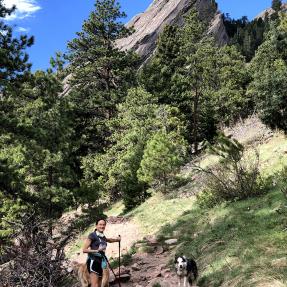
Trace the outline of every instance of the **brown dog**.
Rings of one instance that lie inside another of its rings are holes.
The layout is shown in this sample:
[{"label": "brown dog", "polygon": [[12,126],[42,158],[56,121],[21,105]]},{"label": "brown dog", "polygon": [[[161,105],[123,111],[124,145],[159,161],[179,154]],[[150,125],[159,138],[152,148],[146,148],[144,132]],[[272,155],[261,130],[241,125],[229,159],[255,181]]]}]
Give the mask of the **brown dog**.
[{"label": "brown dog", "polygon": [[[74,273],[77,277],[80,282],[82,287],[89,287],[91,283],[90,280],[90,276],[88,271],[87,266],[85,263],[81,263],[74,261],[71,262],[70,270],[69,271]],[[109,271],[108,269],[104,269],[103,272],[102,287],[109,287]]]}]

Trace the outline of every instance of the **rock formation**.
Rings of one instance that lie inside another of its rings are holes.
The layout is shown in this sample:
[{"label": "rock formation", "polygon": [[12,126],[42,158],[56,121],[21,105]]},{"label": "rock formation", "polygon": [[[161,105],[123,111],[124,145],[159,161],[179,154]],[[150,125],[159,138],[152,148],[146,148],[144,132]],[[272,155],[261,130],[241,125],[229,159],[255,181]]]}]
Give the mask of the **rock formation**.
[{"label": "rock formation", "polygon": [[[269,17],[276,12],[271,8],[269,8],[263,11],[254,18],[257,19],[262,18],[264,20],[268,17]],[[282,6],[281,11],[283,12],[287,12],[287,3],[286,3],[282,4]]]},{"label": "rock formation", "polygon": [[159,35],[162,31],[165,25],[170,24],[182,25],[184,21],[184,17],[189,10],[194,6],[198,10],[201,18],[206,19],[211,22],[209,32],[214,35],[220,45],[227,43],[228,37],[223,22],[222,15],[217,11],[213,0],[154,0],[145,12],[137,15],[126,25],[129,27],[133,27],[135,31],[133,34],[126,38],[118,40],[117,45],[122,49],[127,50],[131,49],[135,51],[145,60],[152,54],[156,47],[156,43]]}]

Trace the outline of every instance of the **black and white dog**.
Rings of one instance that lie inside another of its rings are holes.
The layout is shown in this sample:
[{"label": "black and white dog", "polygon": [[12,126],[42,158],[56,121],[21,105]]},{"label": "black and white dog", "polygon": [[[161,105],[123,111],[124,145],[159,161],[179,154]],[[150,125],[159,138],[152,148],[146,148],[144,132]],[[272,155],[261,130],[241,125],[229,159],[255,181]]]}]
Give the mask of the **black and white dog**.
[{"label": "black and white dog", "polygon": [[[198,276],[198,270],[196,262],[192,259],[188,259],[184,256],[176,256],[175,259],[175,264],[176,272],[178,276],[179,279],[178,284],[179,287],[184,286],[182,287],[192,286],[193,284],[196,280]],[[183,280],[183,284],[182,286],[182,282]]]}]

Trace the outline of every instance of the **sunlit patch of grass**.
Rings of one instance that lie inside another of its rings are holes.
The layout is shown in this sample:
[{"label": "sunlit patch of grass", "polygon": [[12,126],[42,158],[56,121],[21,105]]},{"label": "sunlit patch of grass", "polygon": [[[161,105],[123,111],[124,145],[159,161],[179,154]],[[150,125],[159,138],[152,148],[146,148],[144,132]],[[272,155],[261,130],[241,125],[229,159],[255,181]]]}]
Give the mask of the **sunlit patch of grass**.
[{"label": "sunlit patch of grass", "polygon": [[283,209],[279,214],[276,210],[279,205],[286,204],[284,196],[278,189],[274,189],[271,193],[261,197],[246,200],[234,203],[225,203],[210,209],[199,208],[196,204],[180,218],[175,224],[165,226],[160,233],[164,236],[169,236],[176,231],[180,236],[178,237],[179,241],[178,253],[182,253],[196,258],[199,264],[200,274],[200,279],[198,285],[202,287],[237,286],[247,287],[256,286],[263,286],[254,283],[254,274],[261,274],[262,278],[257,282],[274,282],[280,286],[286,286],[287,282],[287,270],[283,268],[275,270],[271,265],[272,260],[280,258],[287,258],[287,253],[285,249],[287,242],[287,234],[285,230],[287,223],[287,208]]},{"label": "sunlit patch of grass", "polygon": [[158,193],[147,200],[147,201],[137,208],[129,213],[128,215],[132,217],[135,223],[139,225],[142,229],[145,234],[154,234],[158,232],[161,228],[167,224],[173,224],[185,211],[190,210],[192,206],[195,201],[195,198],[181,198],[171,199],[165,198],[163,194]]},{"label": "sunlit patch of grass", "polygon": [[285,135],[280,133],[278,133],[273,137],[269,140],[269,141],[258,146],[259,156],[260,154],[261,169],[264,174],[269,175],[279,171],[285,166],[287,165],[287,140]]},{"label": "sunlit patch of grass", "polygon": [[124,205],[122,201],[119,201],[115,203],[103,213],[109,217],[110,216],[119,216],[123,214],[124,210]]}]

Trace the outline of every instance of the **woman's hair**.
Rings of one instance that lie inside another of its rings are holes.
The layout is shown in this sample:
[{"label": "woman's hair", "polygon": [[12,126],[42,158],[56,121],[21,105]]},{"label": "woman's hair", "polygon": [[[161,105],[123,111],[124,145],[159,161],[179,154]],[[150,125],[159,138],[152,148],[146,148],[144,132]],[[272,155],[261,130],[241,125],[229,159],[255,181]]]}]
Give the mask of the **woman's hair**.
[{"label": "woman's hair", "polygon": [[100,218],[96,220],[96,225],[101,221],[105,221],[103,222],[107,223],[106,219],[102,218]]}]

